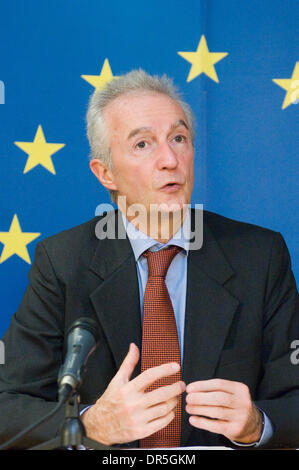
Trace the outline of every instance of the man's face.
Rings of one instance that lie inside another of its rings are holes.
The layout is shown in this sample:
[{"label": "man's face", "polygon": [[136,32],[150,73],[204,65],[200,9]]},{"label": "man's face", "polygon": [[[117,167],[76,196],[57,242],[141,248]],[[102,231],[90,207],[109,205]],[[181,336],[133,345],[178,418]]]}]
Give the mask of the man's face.
[{"label": "man's face", "polygon": [[165,95],[153,92],[137,92],[139,93],[125,95],[115,99],[107,107],[104,112],[104,116],[108,131],[112,161],[112,177],[114,186],[119,196],[126,196],[127,207],[135,203],[143,204],[148,211],[150,204],[171,206],[175,204],[182,208],[184,204],[190,204],[194,176],[193,163],[194,151],[184,111],[175,101]]}]

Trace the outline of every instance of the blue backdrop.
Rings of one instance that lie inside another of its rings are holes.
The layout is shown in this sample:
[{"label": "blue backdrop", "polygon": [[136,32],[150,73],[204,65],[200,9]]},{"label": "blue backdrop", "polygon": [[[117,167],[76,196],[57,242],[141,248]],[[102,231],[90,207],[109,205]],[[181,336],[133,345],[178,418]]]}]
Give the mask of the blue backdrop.
[{"label": "blue backdrop", "polygon": [[46,237],[92,218],[99,203],[109,202],[109,196],[89,170],[88,162],[89,150],[85,129],[85,113],[90,94],[106,80],[140,66],[150,73],[159,74],[166,73],[173,78],[194,110],[197,118],[196,173],[193,203],[203,203],[205,208],[233,218],[261,225],[282,232],[289,248],[297,281],[299,277],[298,220],[298,127],[299,73],[298,52],[299,0],[218,0],[111,1],[91,0],[16,0],[0,3],[0,184],[1,190],[0,213],[0,295],[1,299],[0,332],[2,336],[24,293],[36,243]]}]

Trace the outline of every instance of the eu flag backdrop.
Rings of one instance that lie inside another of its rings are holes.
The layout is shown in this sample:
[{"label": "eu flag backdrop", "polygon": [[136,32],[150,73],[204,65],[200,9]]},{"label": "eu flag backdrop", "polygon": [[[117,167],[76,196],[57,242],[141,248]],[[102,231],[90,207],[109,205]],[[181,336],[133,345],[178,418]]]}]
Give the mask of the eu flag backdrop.
[{"label": "eu flag backdrop", "polygon": [[84,0],[15,0],[11,2],[0,2],[0,188],[0,296],[1,300],[0,333],[2,337],[25,291],[36,243],[46,237],[93,218],[97,205],[109,201],[108,193],[99,184],[88,167],[89,150],[85,127],[85,114],[90,95],[107,80],[137,68],[142,68],[152,74],[166,74],[172,77],[195,112],[197,124],[195,171],[195,184],[192,203],[201,203],[207,209],[235,219],[260,225],[281,232],[290,250],[295,278],[299,278],[298,219],[298,143],[299,59],[298,54],[299,0],[152,0],[148,2],[140,0]]}]

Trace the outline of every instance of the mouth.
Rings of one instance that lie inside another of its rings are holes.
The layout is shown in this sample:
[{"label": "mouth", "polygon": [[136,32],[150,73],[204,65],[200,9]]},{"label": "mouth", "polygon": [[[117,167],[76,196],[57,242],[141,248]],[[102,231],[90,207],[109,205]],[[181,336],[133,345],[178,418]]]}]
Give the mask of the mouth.
[{"label": "mouth", "polygon": [[181,184],[180,184],[176,182],[170,182],[159,188],[163,191],[168,192],[173,192],[177,191],[181,188]]},{"label": "mouth", "polygon": [[180,184],[175,181],[170,181],[170,182],[161,187],[160,190],[165,192],[170,193],[177,191],[179,191],[181,188],[181,184]]}]

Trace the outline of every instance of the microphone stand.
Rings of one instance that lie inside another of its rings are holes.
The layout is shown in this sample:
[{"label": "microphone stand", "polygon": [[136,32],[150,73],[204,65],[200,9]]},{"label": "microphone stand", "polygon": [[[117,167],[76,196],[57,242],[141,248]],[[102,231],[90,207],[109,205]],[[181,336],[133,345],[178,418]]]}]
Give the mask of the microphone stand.
[{"label": "microphone stand", "polygon": [[94,450],[111,450],[112,448],[104,445],[87,437],[84,426],[79,417],[78,395],[76,391],[67,401],[65,405],[65,419],[59,436],[29,449],[30,450],[77,450],[78,446],[82,446]]}]

